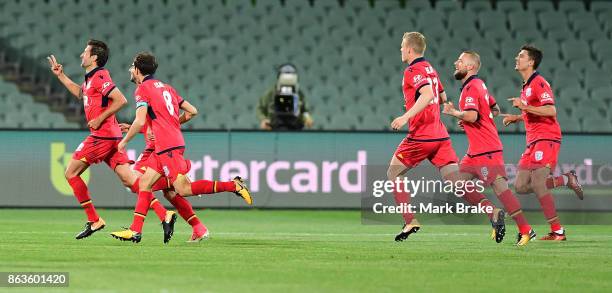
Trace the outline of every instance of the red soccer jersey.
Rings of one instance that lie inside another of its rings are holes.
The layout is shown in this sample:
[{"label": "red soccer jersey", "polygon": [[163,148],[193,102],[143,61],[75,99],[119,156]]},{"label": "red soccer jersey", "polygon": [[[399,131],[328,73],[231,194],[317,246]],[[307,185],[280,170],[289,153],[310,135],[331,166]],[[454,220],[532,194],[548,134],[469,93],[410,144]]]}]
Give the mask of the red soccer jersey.
[{"label": "red soccer jersey", "polygon": [[[85,75],[85,80],[81,87],[83,95],[83,100],[84,110],[87,121],[89,121],[101,115],[113,102],[107,97],[115,87],[108,71],[102,67],[97,67]],[[114,114],[106,118],[97,130],[90,128],[91,135],[99,137],[114,138],[121,138],[122,136],[121,130]]]},{"label": "red soccer jersey", "polygon": [[464,121],[463,126],[468,139],[469,145],[467,152],[472,157],[480,154],[504,150],[496,128],[490,108],[496,104],[494,97],[490,95],[484,82],[475,75],[468,78],[463,84],[459,101],[459,109],[463,111],[477,111],[478,117],[476,121],[472,123]]},{"label": "red soccer jersey", "polygon": [[184,101],[170,85],[165,84],[151,76],[147,76],[142,83],[137,88],[135,92],[135,98],[137,103],[137,107],[147,106],[147,122],[150,126],[155,137],[155,152],[159,154],[170,149],[183,148],[185,144],[183,136],[180,129],[179,114],[179,110],[180,106]]},{"label": "red soccer jersey", "polygon": [[[523,111],[522,116],[525,124],[526,132],[526,142],[529,144],[537,140],[547,139],[560,141],[562,137],[560,127],[555,117],[549,117],[539,116]],[[521,93],[521,100],[524,105],[528,105],[536,107],[547,105],[554,105],[554,97],[550,85],[538,72],[534,72],[532,75],[523,86]]]},{"label": "red soccer jersey", "polygon": [[421,57],[416,59],[406,68],[402,82],[402,86],[406,111],[410,109],[416,102],[420,95],[419,90],[426,85],[431,85],[435,96],[428,106],[421,112],[409,120],[409,131],[408,138],[414,140],[420,141],[435,140],[441,140],[449,138],[448,132],[440,119],[440,105],[439,94],[444,91],[443,86],[439,80],[437,72],[433,68],[430,63]]}]

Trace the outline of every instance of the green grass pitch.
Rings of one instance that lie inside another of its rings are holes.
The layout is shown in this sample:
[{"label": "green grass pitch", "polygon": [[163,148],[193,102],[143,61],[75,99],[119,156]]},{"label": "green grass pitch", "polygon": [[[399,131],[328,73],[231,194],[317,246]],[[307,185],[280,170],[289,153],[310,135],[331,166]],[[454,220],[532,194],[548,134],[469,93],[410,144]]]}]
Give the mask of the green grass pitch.
[{"label": "green grass pitch", "polygon": [[[520,249],[514,246],[516,228],[510,225],[504,242],[498,245],[489,239],[489,227],[485,225],[429,225],[403,243],[394,243],[393,238],[400,226],[362,226],[359,211],[198,210],[199,216],[211,231],[211,238],[198,244],[184,243],[190,235],[190,228],[180,219],[173,239],[167,246],[162,243],[161,228],[153,213],[149,214],[141,243],[121,242],[110,237],[109,233],[130,224],[132,212],[128,210],[98,210],[108,223],[106,228],[87,239],[77,241],[73,237],[82,227],[85,217],[81,210],[60,210],[0,209],[0,272],[36,271],[66,271],[70,273],[70,286],[66,288],[0,288],[0,292],[394,292],[436,292],[440,291],[473,292],[579,291],[612,292],[612,227],[600,225],[567,226],[569,241],[561,243],[531,242],[529,246]],[[536,226],[536,231],[542,236],[548,229],[543,226]]]}]

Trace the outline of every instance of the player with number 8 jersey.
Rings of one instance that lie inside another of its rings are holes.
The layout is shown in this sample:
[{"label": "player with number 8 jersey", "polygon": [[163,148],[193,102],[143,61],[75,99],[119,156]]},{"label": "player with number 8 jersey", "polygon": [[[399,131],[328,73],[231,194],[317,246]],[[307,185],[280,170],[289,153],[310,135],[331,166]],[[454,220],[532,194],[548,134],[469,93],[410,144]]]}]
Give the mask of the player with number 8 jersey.
[{"label": "player with number 8 jersey", "polygon": [[[180,106],[184,101],[171,86],[154,79],[152,75],[148,75],[144,80],[142,84],[135,90],[135,97],[137,108],[143,106],[147,107],[148,122],[155,134],[155,153],[166,152],[173,149],[180,149],[185,147],[184,139],[180,129],[179,114]],[[151,97],[164,97],[162,99]]]},{"label": "player with number 8 jersey", "polygon": [[[136,55],[134,62],[130,68],[131,80],[138,85],[135,92],[136,106],[136,116],[127,134],[118,145],[119,151],[123,151],[128,143],[142,128],[146,124],[151,130],[155,138],[155,151],[147,161],[147,169],[140,179],[138,198],[134,212],[133,221],[129,229],[111,233],[113,237],[125,241],[140,242],[142,230],[149,206],[154,197],[152,193],[152,186],[161,176],[166,176],[172,186],[179,195],[185,197],[194,195],[211,194],[222,192],[231,192],[245,200],[248,204],[252,204],[252,199],[249,191],[240,177],[236,177],[231,181],[220,181],[200,180],[192,182],[186,175],[189,170],[189,165],[184,158],[185,142],[180,127],[181,122],[187,120],[187,115],[194,117],[197,113],[197,109],[178,94],[173,87],[153,77],[157,67],[157,60],[151,53],[143,52]],[[166,243],[170,238],[163,238]],[[180,110],[184,111],[180,115]]]}]

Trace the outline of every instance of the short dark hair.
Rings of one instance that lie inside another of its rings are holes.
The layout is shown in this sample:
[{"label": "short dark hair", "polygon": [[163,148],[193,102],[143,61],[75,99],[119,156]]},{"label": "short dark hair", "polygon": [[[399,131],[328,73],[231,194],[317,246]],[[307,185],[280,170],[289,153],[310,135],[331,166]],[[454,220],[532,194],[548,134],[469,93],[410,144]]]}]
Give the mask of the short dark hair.
[{"label": "short dark hair", "polygon": [[155,57],[152,53],[148,52],[139,52],[135,57],[133,62],[135,67],[136,68],[144,75],[150,75],[155,73],[158,66],[158,64]]},{"label": "short dark hair", "polygon": [[532,45],[528,44],[525,45],[521,47],[521,49],[526,51],[530,59],[534,61],[534,67],[533,65],[534,70],[537,69],[541,62],[543,58],[543,54],[541,50]]},{"label": "short dark hair", "polygon": [[107,62],[109,55],[109,49],[107,45],[103,42],[98,40],[93,39],[89,39],[91,40],[88,40],[87,45],[91,46],[90,56],[97,56],[97,60],[96,62],[99,67],[105,66]]}]

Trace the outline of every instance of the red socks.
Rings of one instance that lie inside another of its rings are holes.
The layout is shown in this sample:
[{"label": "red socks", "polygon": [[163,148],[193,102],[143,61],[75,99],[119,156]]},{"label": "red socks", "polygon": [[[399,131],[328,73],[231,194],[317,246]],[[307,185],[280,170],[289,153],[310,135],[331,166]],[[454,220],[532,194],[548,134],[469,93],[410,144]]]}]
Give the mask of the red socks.
[{"label": "red socks", "polygon": [[85,183],[78,175],[67,180],[69,184],[72,188],[75,196],[78,201],[85,211],[89,222],[95,222],[99,220],[99,217],[97,213],[89,195],[88,189]]},{"label": "red socks", "polygon": [[177,211],[181,217],[193,227],[198,226],[196,225],[202,224],[198,218],[195,214],[191,205],[188,200],[178,194],[170,201],[177,210]]},{"label": "red socks", "polygon": [[223,192],[232,192],[236,191],[236,187],[233,181],[224,182],[218,181],[199,180],[191,183],[192,194],[196,195],[203,194],[209,194]]},{"label": "red socks", "polygon": [[551,193],[545,195],[538,198],[540,202],[544,215],[551,227],[551,231],[556,231],[562,229],[560,222],[557,215],[555,206],[554,199]]},{"label": "red socks", "polygon": [[149,208],[150,203],[154,198],[152,192],[148,191],[141,191],[139,192],[134,213],[134,217],[132,225],[130,226],[130,230],[140,233],[142,232],[142,228]]},{"label": "red socks", "polygon": [[410,224],[414,218],[414,214],[410,213],[408,210],[408,203],[409,205],[411,199],[410,194],[408,191],[397,191],[397,189],[395,189],[394,194],[395,201],[398,206],[400,206],[401,205],[404,212],[402,214],[405,224]]},{"label": "red socks", "polygon": [[488,206],[493,207],[490,209],[492,213],[487,213],[487,215],[491,220],[493,216],[493,210],[495,207],[484,195],[475,191],[471,191],[473,192],[466,192],[463,197],[467,202],[474,206],[475,206],[479,205],[484,207]]},{"label": "red socks", "polygon": [[503,192],[498,195],[499,200],[501,201],[505,209],[508,213],[513,219],[516,223],[521,234],[528,234],[531,228],[522,212],[520,203],[516,197],[509,188]]},{"label": "red socks", "polygon": [[163,222],[165,219],[167,211],[163,206],[158,199],[155,198],[154,197],[149,206],[152,208],[159,219],[159,220]]},{"label": "red socks", "polygon": [[[155,198],[153,198],[152,202],[151,200],[150,208],[152,208],[160,220],[160,221],[164,221],[166,212],[167,211],[159,201]],[[139,183],[140,178],[137,178],[130,188],[132,192],[136,194],[138,197]],[[161,179],[157,181],[159,182],[163,179],[164,183],[165,183],[165,178],[160,178]],[[157,191],[154,188],[153,191]]]},{"label": "red socks", "polygon": [[550,177],[546,179],[546,185],[547,189],[553,189],[557,187],[564,186],[565,186],[565,180],[564,176],[566,175],[559,175],[561,176],[554,177]]}]

